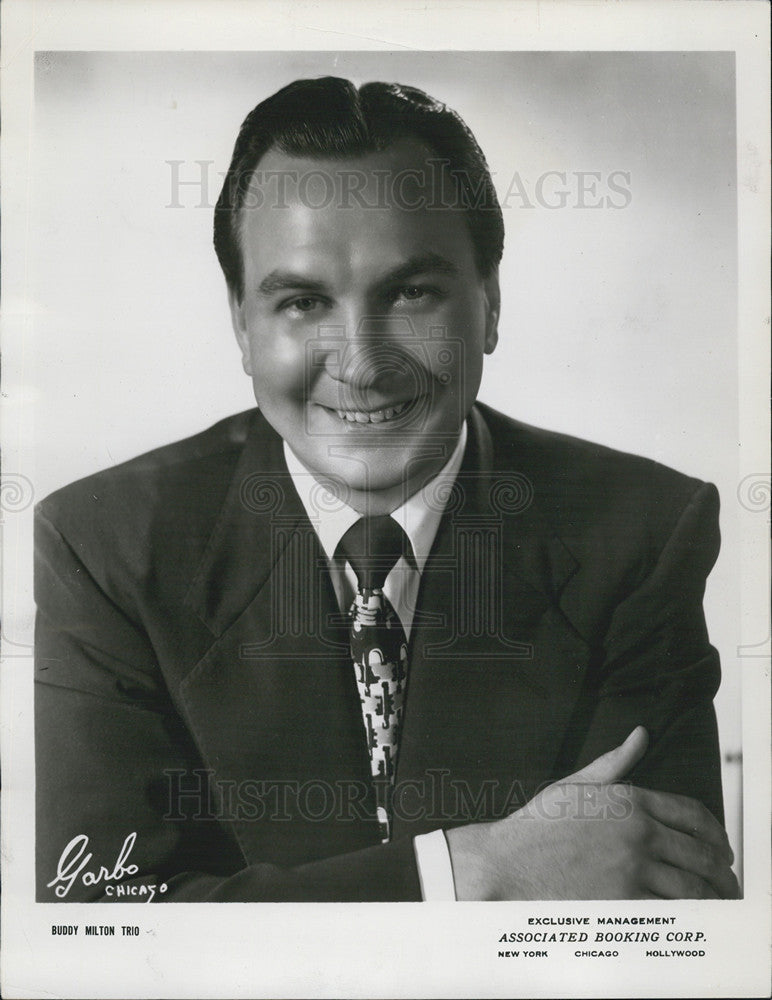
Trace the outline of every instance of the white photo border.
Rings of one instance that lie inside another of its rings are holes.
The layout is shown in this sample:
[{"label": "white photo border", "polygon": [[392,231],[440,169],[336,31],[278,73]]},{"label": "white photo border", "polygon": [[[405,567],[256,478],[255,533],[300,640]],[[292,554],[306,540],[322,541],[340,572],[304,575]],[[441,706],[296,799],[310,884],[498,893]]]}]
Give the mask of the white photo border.
[{"label": "white photo border", "polygon": [[[0,514],[3,544],[3,851],[2,989],[5,996],[132,997],[579,996],[766,996],[770,975],[769,570],[768,400],[769,348],[769,112],[767,4],[747,0],[730,4],[668,0],[614,4],[502,2],[410,4],[345,0],[305,3],[160,0],[156,3],[6,0],[2,7],[3,189],[3,504]],[[185,904],[143,910],[143,904],[125,903],[119,913],[89,904],[34,903],[31,643],[32,639],[31,492],[39,472],[35,465],[35,417],[43,405],[29,376],[36,307],[30,298],[28,265],[35,243],[29,181],[33,162],[35,52],[242,51],[249,49],[293,52],[322,50],[671,51],[734,51],[737,95],[739,435],[737,489],[743,605],[736,650],[742,662],[742,721],[744,824],[745,896],[738,902],[617,903],[365,904]],[[704,930],[711,943],[707,959],[661,961],[623,955],[620,959],[503,960],[497,957],[499,936],[527,926],[528,918],[644,914],[673,915],[678,927]],[[140,926],[141,938],[56,939],[50,926],[90,922]],[[358,942],[381,927],[398,946],[394,962],[374,969]]]}]

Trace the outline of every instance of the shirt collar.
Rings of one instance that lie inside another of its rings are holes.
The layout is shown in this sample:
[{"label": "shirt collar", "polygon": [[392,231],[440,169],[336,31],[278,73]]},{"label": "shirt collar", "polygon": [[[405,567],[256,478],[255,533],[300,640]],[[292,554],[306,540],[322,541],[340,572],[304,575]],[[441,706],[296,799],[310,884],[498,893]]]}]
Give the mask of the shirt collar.
[{"label": "shirt collar", "polygon": [[[423,572],[446,505],[462,462],[467,439],[467,426],[465,421],[456,445],[450,457],[439,473],[390,514],[402,527],[410,541],[418,571]],[[337,498],[314,478],[297,457],[285,441],[283,445],[285,459],[292,481],[329,561],[334,559],[337,547],[345,531],[360,518],[361,514]]]}]

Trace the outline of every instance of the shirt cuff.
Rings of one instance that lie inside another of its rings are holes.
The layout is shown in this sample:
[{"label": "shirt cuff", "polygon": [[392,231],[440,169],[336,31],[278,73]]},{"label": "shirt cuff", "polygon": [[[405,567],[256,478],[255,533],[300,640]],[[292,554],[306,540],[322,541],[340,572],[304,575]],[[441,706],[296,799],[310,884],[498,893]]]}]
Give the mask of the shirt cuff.
[{"label": "shirt cuff", "polygon": [[427,834],[416,836],[413,842],[423,900],[431,902],[442,901],[456,901],[456,896],[449,850],[444,833],[441,829]]}]

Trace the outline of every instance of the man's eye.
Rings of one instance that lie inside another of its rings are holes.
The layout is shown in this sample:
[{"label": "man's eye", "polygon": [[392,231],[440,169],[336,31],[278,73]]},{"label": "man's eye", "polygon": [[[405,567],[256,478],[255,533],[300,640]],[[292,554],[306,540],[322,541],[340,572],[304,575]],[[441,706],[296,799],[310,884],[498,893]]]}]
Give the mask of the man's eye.
[{"label": "man's eye", "polygon": [[409,285],[400,288],[396,290],[395,299],[399,299],[410,302],[417,302],[429,296],[429,289],[423,286]]},{"label": "man's eye", "polygon": [[285,310],[295,310],[301,313],[307,313],[312,311],[320,305],[320,299],[310,296],[301,296],[288,301],[282,305]]}]

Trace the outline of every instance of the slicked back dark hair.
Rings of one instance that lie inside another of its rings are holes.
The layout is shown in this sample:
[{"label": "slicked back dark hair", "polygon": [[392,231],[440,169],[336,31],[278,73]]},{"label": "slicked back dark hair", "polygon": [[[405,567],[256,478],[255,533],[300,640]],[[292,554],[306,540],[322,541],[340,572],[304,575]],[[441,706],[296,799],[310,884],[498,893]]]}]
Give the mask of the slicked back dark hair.
[{"label": "slicked back dark hair", "polygon": [[350,81],[332,76],[316,79],[294,81],[255,107],[245,119],[236,141],[231,163],[214,213],[214,246],[228,284],[240,302],[244,294],[244,281],[239,219],[252,176],[260,160],[272,147],[297,157],[351,158],[383,150],[401,138],[418,138],[431,149],[452,179],[456,204],[463,207],[474,248],[476,265],[481,276],[488,277],[501,260],[504,236],[503,217],[486,160],[471,131],[456,112],[415,87],[375,82],[356,88]]}]

